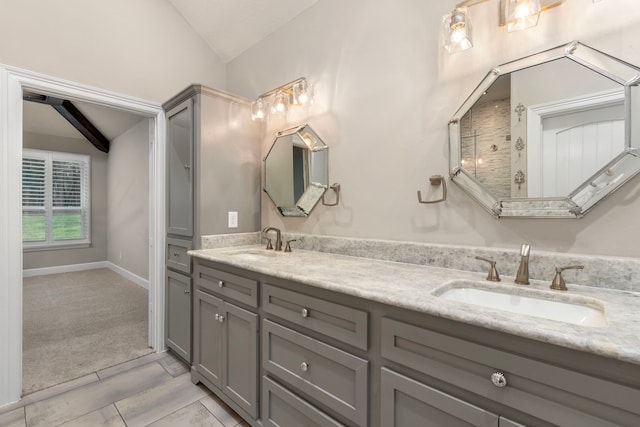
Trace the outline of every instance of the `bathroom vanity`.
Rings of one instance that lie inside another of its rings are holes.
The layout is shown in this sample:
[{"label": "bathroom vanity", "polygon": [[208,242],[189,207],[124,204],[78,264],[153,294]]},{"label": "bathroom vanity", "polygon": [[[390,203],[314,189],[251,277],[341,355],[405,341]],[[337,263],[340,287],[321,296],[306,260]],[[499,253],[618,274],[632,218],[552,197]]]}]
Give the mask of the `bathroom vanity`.
[{"label": "bathroom vanity", "polygon": [[[497,284],[484,281],[486,274],[310,251],[278,252],[253,246],[191,251],[194,261],[194,335],[192,381],[202,382],[252,425],[281,426],[423,426],[426,420],[438,420],[438,425],[525,426],[640,426],[640,296],[636,293],[573,285],[567,293],[548,290],[548,282],[533,281],[530,286],[515,285],[509,277]],[[550,320],[546,311],[532,316],[442,298],[448,289],[480,289],[513,299],[531,297],[569,306],[588,307],[602,314],[605,323],[582,326],[579,319]]]}]

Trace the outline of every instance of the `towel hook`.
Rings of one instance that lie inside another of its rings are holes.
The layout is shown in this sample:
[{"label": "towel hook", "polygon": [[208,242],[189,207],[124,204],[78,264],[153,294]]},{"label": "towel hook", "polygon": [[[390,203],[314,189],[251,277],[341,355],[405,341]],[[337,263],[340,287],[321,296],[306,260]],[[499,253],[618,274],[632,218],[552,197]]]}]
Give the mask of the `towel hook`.
[{"label": "towel hook", "polygon": [[432,204],[441,202],[445,202],[447,193],[445,178],[441,175],[432,175],[429,179],[432,186],[438,186],[442,184],[443,193],[441,198],[437,200],[429,201],[422,200],[421,191],[418,190],[417,193],[419,203],[428,204]]},{"label": "towel hook", "polygon": [[334,191],[336,195],[336,199],[334,203],[326,203],[325,200],[325,196],[326,192],[323,194],[322,199],[322,204],[326,206],[335,206],[339,204],[340,196],[340,185],[339,183],[335,183],[328,187]]}]

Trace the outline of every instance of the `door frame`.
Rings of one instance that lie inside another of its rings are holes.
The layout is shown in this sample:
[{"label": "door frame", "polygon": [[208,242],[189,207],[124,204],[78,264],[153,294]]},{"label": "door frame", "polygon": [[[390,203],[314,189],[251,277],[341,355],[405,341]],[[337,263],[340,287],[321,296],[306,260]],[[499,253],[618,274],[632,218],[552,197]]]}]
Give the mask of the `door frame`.
[{"label": "door frame", "polygon": [[166,125],[164,112],[160,104],[80,84],[13,67],[0,64],[0,407],[20,400],[22,389],[22,285],[23,263],[22,252],[21,171],[23,119],[22,115],[23,89],[72,100],[79,100],[134,113],[149,118],[149,330],[149,345],[158,352],[165,350],[164,333],[164,270],[165,222],[165,150],[166,142],[165,131]]}]

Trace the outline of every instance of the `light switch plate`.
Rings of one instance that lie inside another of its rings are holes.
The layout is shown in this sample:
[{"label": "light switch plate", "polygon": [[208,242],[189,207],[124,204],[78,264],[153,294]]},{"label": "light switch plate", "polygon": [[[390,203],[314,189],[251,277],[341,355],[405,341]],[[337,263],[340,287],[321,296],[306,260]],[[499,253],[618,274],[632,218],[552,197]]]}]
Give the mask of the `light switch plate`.
[{"label": "light switch plate", "polygon": [[236,211],[229,211],[228,214],[228,228],[238,228],[238,212]]}]

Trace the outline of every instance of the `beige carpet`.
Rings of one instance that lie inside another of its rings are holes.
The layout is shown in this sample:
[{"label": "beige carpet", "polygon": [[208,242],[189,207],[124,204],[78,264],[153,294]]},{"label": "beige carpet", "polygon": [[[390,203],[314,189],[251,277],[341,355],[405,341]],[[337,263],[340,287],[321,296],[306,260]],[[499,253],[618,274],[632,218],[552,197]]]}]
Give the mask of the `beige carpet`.
[{"label": "beige carpet", "polygon": [[148,291],[127,280],[108,269],[86,271],[25,278],[23,282],[24,297],[23,308],[23,394],[31,393],[153,352],[148,346]]}]

